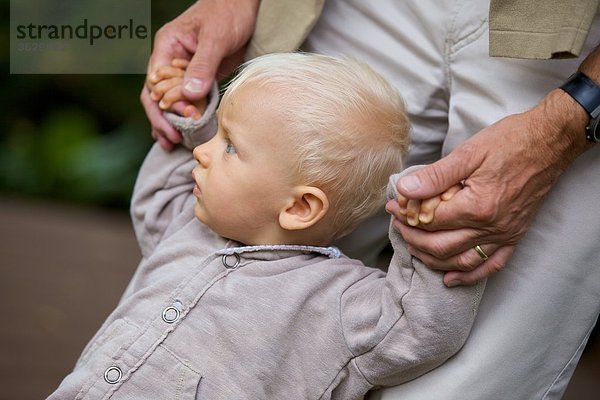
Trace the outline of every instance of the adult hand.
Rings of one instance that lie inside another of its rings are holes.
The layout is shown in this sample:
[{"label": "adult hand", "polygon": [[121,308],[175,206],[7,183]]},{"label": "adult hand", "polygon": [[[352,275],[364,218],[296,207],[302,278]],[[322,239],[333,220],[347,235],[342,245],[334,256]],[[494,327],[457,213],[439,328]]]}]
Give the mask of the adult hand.
[{"label": "adult hand", "polygon": [[[150,96],[151,87],[160,79],[152,74],[160,67],[169,65],[174,58],[192,59],[185,73],[183,84],[183,95],[190,100],[200,100],[208,94],[215,78],[227,76],[243,61],[245,46],[253,33],[258,9],[259,0],[199,0],[178,17],[166,24],[156,33],[153,52],[148,66],[146,83],[139,97],[152,126],[152,135],[165,149],[169,150],[182,140],[181,134],[165,120],[157,104]],[[173,109],[180,113],[188,104],[184,102],[173,104]]]},{"label": "adult hand", "polygon": [[[408,225],[405,214],[396,201],[387,203],[387,210],[395,216],[394,225],[408,243],[410,252],[432,268],[448,271],[443,278],[447,286],[471,284],[500,270],[512,255],[514,247],[529,227],[542,200],[559,177],[576,158],[589,147],[584,137],[584,128],[588,119],[585,112],[569,95],[556,88],[539,105],[527,112],[509,116],[484,129],[459,146],[445,158],[400,179],[396,189],[408,199],[425,199],[440,193],[461,181],[464,187],[448,201],[441,202],[431,223],[414,227]],[[489,257],[485,262],[474,248],[477,244]]]}]

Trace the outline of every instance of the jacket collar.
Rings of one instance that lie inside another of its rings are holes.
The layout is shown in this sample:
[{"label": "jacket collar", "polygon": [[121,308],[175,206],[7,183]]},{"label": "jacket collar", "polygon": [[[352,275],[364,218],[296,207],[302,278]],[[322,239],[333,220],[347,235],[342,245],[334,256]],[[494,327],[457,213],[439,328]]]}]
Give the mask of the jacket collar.
[{"label": "jacket collar", "polygon": [[[268,259],[278,259],[292,256],[298,253],[316,253],[321,254],[333,259],[342,257],[341,251],[335,246],[325,247],[301,245],[255,245],[253,246],[239,246],[229,247],[216,251],[216,255],[231,255],[235,254],[239,255],[243,255],[247,258]],[[235,245],[239,245],[239,243],[233,242]]]}]

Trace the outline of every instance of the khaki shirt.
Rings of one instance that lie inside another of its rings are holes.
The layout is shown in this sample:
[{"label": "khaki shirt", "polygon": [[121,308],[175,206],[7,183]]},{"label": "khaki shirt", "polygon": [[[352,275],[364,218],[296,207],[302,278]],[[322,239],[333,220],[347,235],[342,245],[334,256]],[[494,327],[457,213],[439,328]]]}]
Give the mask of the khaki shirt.
[{"label": "khaki shirt", "polygon": [[[517,58],[532,58],[543,59],[567,57],[577,57],[580,53],[598,6],[599,0],[491,0],[489,20],[490,42],[490,55]],[[250,43],[246,58],[252,58],[263,54],[296,50],[306,38],[320,15],[325,0],[261,0],[255,33]]]},{"label": "khaki shirt", "polygon": [[[211,399],[359,399],[372,387],[395,385],[414,378],[438,366],[460,349],[469,334],[484,285],[447,289],[442,283],[442,274],[427,268],[408,254],[399,234],[392,229],[390,235],[395,253],[387,274],[344,256],[336,248],[303,246],[245,246],[218,236],[194,217],[195,197],[191,194],[194,184],[190,172],[195,164],[190,149],[181,146],[171,152],[164,151],[156,144],[146,158],[136,183],[132,206],[132,216],[143,259],[123,299],[85,349],[73,372],[68,375],[50,399]],[[195,129],[185,126],[186,143],[192,146],[208,139],[214,134],[214,118],[207,118],[217,103],[212,100],[208,111]]]}]

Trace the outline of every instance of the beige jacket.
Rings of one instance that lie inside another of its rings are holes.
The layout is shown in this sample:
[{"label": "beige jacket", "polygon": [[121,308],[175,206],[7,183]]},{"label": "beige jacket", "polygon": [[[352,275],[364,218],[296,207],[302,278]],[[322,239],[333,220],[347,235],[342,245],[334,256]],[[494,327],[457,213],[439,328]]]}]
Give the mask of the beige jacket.
[{"label": "beige jacket", "polygon": [[[489,20],[490,42],[490,56],[544,59],[566,57],[575,57],[579,55],[598,6],[599,0],[491,0]],[[296,50],[307,36],[319,17],[325,0],[262,0],[255,32],[248,49],[247,58],[252,58],[267,53]]]},{"label": "beige jacket", "polygon": [[[372,387],[398,384],[414,378],[438,366],[460,349],[469,334],[484,285],[449,289],[443,286],[441,273],[432,271],[408,255],[400,236],[392,229],[390,235],[395,253],[387,274],[344,256],[335,248],[300,246],[245,246],[218,236],[195,218],[193,209],[196,199],[191,193],[194,185],[190,172],[195,164],[189,148],[180,147],[167,153],[156,144],[145,159],[136,184],[132,207],[134,226],[142,251],[143,259],[123,299],[85,349],[73,372],[68,375],[50,399],[190,399],[360,399]],[[187,126],[186,143],[190,146],[203,142],[214,134],[214,119],[203,117],[198,131]],[[209,106],[214,111],[216,101]]]}]

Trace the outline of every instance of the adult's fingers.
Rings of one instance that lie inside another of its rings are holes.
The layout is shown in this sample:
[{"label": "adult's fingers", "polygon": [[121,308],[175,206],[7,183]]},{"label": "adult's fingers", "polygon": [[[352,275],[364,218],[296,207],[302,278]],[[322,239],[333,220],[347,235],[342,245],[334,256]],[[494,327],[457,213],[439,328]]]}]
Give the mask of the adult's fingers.
[{"label": "adult's fingers", "polygon": [[447,272],[444,276],[443,281],[446,286],[451,287],[461,285],[471,285],[475,284],[481,280],[490,276],[500,271],[508,262],[514,251],[514,246],[505,246],[496,250],[487,260],[474,270],[466,272],[456,271]]},{"label": "adult's fingers", "polygon": [[[458,255],[474,247],[475,245],[480,244],[479,238],[482,234],[479,230],[470,228],[465,228],[454,230],[429,232],[418,228],[407,226],[394,218],[393,224],[394,228],[400,233],[408,245],[439,260],[445,260]],[[490,240],[485,243],[495,243]]]},{"label": "adult's fingers", "polygon": [[215,78],[220,65],[224,59],[237,53],[246,45],[254,31],[258,9],[259,0],[229,0],[225,2],[220,0],[204,0],[191,7],[202,11],[205,16],[200,23],[196,22],[196,43],[191,61],[186,70],[183,93],[189,100],[199,100],[207,95]]},{"label": "adult's fingers", "polygon": [[155,36],[153,50],[149,62],[147,72],[148,76],[160,67],[171,65],[173,59],[189,59],[192,52],[196,44],[196,39],[195,34],[191,25],[181,22],[178,18],[162,26],[157,32]]},{"label": "adult's fingers", "polygon": [[219,46],[223,46],[219,41],[202,45],[192,58],[184,76],[182,91],[185,97],[191,100],[198,100],[204,97],[208,94],[216,76],[216,72],[223,58],[223,49]]},{"label": "adult's fingers", "polygon": [[469,143],[463,143],[447,156],[432,164],[419,169],[400,178],[397,183],[397,189],[401,194],[410,199],[424,199],[436,196],[442,193],[451,187],[458,184],[473,173],[482,163],[484,156],[481,152],[477,151],[475,146]]},{"label": "adult's fingers", "polygon": [[[401,234],[408,245],[410,253],[421,260],[428,266],[434,269],[453,272],[447,280],[458,280],[462,284],[470,284],[497,271],[505,265],[512,253],[513,246],[504,246],[501,239],[483,230],[467,228],[429,232],[422,229],[408,226],[394,217],[393,224],[394,228]],[[386,210],[393,214],[398,205],[393,200],[386,204]],[[483,260],[482,256],[473,248],[478,244],[489,259]]]},{"label": "adult's fingers", "polygon": [[[162,112],[155,101],[150,98],[150,94],[146,87],[143,87],[140,97],[140,100],[144,108],[152,127],[152,136],[161,143],[161,146],[167,150],[171,149],[173,144],[180,143],[182,139],[181,134],[163,117]],[[168,141],[171,145],[167,145]]]},{"label": "adult's fingers", "polygon": [[410,247],[409,250],[410,254],[421,260],[424,264],[433,269],[445,271],[462,271],[467,272],[475,270],[485,262],[487,262],[500,246],[493,244],[483,244],[479,247],[488,257],[486,261],[473,247],[459,254],[445,259],[439,259],[414,247]]}]

